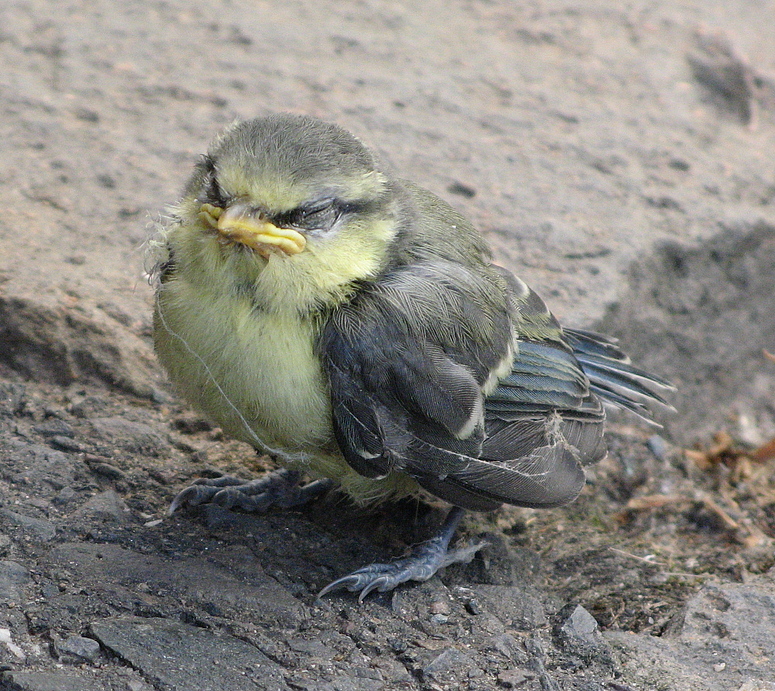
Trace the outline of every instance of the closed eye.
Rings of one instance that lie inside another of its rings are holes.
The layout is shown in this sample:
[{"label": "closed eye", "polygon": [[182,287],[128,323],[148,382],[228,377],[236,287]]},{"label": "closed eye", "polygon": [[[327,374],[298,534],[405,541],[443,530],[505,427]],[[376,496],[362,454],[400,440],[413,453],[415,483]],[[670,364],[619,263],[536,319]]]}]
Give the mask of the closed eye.
[{"label": "closed eye", "polygon": [[323,199],[297,208],[280,216],[274,220],[280,225],[293,227],[302,230],[327,232],[332,228],[343,212],[343,207],[334,199]]}]

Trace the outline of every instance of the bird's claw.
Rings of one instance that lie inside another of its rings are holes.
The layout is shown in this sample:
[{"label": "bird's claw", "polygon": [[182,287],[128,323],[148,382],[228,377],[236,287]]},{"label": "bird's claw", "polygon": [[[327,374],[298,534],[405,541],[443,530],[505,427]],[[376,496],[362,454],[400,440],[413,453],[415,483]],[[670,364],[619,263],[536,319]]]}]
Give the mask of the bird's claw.
[{"label": "bird's claw", "polygon": [[332,487],[332,480],[318,480],[299,487],[300,473],[286,469],[280,469],[257,479],[248,481],[232,476],[223,476],[216,478],[200,478],[177,495],[169,507],[169,514],[174,513],[184,506],[192,507],[207,503],[213,503],[225,509],[239,508],[249,512],[262,512],[274,505],[284,508],[302,505]]},{"label": "bird's claw", "polygon": [[345,589],[351,592],[360,591],[358,598],[362,602],[372,591],[386,592],[392,590],[402,583],[412,580],[422,582],[428,580],[441,569],[453,563],[468,563],[478,551],[485,547],[488,543],[482,542],[451,550],[447,550],[444,540],[438,536],[416,547],[411,556],[388,563],[377,563],[368,565],[330,583],[319,592],[318,599],[335,590]]},{"label": "bird's claw", "polygon": [[171,515],[175,513],[184,506],[194,507],[208,502],[219,492],[219,488],[215,487],[197,484],[195,483],[178,493],[168,508],[168,514]]}]

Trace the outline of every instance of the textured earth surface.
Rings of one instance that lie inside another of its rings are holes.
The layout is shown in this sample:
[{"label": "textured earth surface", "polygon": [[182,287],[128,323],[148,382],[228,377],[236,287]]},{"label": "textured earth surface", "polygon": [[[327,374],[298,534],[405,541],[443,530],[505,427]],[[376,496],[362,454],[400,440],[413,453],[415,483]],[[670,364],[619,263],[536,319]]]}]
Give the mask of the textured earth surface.
[{"label": "textured earth surface", "polygon": [[[470,689],[775,690],[775,301],[775,7],[767,0],[562,1],[453,0],[336,2],[19,0],[0,7],[0,179],[6,219],[0,231],[0,688],[26,691],[316,689],[339,691]],[[390,559],[431,534],[442,518],[440,510],[408,502],[366,514],[334,493],[300,510],[252,516],[213,509],[167,517],[169,500],[194,477],[221,472],[255,476],[269,461],[228,438],[177,400],[154,359],[150,339],[151,291],[143,275],[145,242],[214,133],[231,121],[280,110],[307,113],[345,125],[377,150],[392,171],[427,186],[473,219],[492,244],[497,260],[531,283],[566,324],[596,328],[618,337],[636,362],[676,382],[675,413],[654,430],[623,416],[611,420],[610,456],[590,473],[590,481],[576,504],[550,512],[511,509],[467,518],[459,539],[491,543],[471,561],[427,582],[358,601],[347,593],[314,599],[323,584],[373,559]]]}]

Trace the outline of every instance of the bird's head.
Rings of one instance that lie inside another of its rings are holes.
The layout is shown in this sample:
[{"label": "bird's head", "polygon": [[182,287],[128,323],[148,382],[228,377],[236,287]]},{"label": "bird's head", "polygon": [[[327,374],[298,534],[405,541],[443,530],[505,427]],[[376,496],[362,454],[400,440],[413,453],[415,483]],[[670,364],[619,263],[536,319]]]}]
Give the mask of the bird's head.
[{"label": "bird's head", "polygon": [[273,291],[284,292],[290,302],[325,302],[327,294],[347,284],[376,275],[383,266],[389,245],[399,229],[396,188],[379,169],[373,154],[353,136],[338,126],[303,116],[280,114],[234,124],[215,140],[207,153],[198,163],[174,212],[181,222],[167,231],[167,240],[177,262],[186,262],[212,278],[225,269],[243,283],[254,284],[267,300]]}]

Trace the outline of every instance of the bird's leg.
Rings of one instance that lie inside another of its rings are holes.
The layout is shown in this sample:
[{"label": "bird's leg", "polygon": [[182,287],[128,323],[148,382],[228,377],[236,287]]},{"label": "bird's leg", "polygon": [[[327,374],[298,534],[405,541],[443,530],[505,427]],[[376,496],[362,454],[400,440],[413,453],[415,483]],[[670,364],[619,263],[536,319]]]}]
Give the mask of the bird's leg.
[{"label": "bird's leg", "polygon": [[330,480],[317,480],[303,486],[298,485],[301,477],[301,472],[285,469],[278,469],[260,478],[248,481],[229,475],[213,478],[203,478],[196,481],[177,495],[168,509],[170,514],[185,506],[195,506],[206,503],[214,503],[224,508],[230,509],[236,507],[249,512],[261,512],[272,506],[288,508],[304,504],[331,488],[334,483]]},{"label": "bird's leg", "polygon": [[451,564],[461,562],[468,563],[478,551],[488,544],[484,542],[450,550],[448,545],[457,528],[464,513],[463,509],[456,507],[450,510],[444,523],[437,535],[416,547],[409,556],[386,564],[377,563],[368,565],[332,582],[320,591],[318,599],[332,591],[344,588],[352,592],[360,591],[359,600],[361,601],[373,590],[386,592],[407,581],[425,581],[431,578],[438,570]]}]

